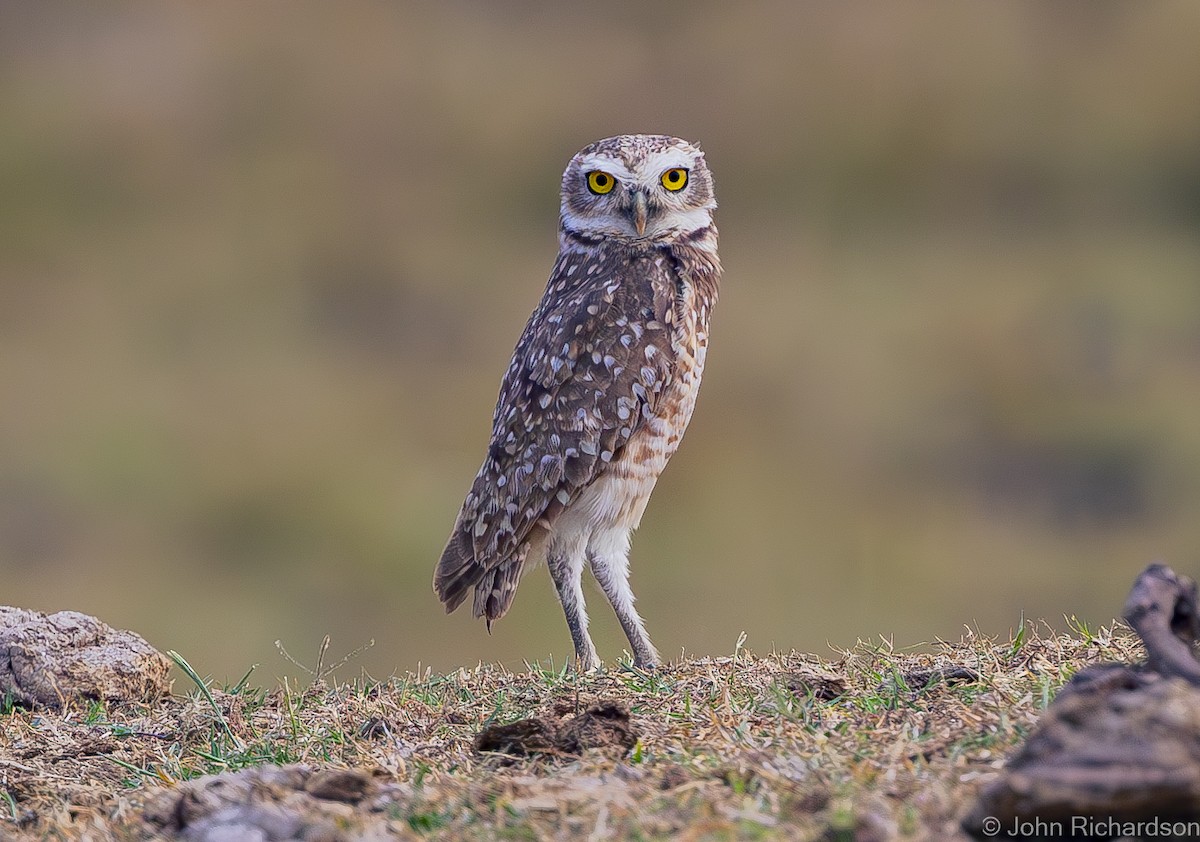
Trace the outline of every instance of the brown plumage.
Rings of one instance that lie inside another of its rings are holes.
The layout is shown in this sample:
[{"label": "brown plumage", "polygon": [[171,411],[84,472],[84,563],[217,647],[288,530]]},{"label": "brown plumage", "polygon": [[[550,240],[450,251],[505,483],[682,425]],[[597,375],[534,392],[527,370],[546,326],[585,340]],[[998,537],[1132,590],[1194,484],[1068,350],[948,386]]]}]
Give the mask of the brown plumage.
[{"label": "brown plumage", "polygon": [[720,273],[711,176],[699,148],[667,136],[626,135],[595,142],[573,157],[563,176],[559,255],[542,299],[524,329],[502,384],[487,456],[463,505],[435,574],[434,588],[450,612],[474,590],[473,614],[491,623],[508,612],[524,567],[545,557],[562,603],[581,668],[600,665],[588,634],[581,584],[583,566],[587,562],[616,612],[640,666],[653,666],[659,659],[633,606],[627,563],[630,533],[638,524],[656,479],[677,447],[690,418],[703,371],[710,310],[716,299]]}]

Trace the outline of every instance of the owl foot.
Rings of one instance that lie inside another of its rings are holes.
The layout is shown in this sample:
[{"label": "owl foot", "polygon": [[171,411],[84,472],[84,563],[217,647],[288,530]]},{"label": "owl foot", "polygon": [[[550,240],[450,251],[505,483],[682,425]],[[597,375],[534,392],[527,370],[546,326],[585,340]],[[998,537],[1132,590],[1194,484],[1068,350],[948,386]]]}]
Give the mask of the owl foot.
[{"label": "owl foot", "polygon": [[603,667],[596,651],[591,652],[581,654],[577,653],[575,661],[576,670],[581,674],[589,674],[597,672]]},{"label": "owl foot", "polygon": [[656,652],[651,651],[647,653],[641,653],[635,656],[633,662],[633,666],[637,669],[648,672],[654,672],[658,670],[661,665],[661,661]]}]

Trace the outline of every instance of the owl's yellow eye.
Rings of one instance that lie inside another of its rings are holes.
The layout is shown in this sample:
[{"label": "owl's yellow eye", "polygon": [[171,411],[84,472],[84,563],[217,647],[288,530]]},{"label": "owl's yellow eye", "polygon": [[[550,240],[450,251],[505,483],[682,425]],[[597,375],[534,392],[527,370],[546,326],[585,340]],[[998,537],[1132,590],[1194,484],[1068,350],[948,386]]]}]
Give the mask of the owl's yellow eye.
[{"label": "owl's yellow eye", "polygon": [[612,191],[616,183],[614,177],[607,173],[602,171],[593,171],[586,174],[587,186],[592,193],[600,195],[606,194]]},{"label": "owl's yellow eye", "polygon": [[665,171],[662,175],[660,180],[664,188],[672,192],[677,192],[683,189],[688,183],[688,170],[684,168],[673,168]]}]

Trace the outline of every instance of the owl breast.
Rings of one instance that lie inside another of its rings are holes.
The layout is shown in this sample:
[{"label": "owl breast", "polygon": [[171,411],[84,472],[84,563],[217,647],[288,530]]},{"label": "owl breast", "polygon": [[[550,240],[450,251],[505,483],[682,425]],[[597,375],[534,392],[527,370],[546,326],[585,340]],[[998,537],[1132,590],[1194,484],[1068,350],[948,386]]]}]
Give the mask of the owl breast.
[{"label": "owl breast", "polygon": [[685,280],[678,282],[668,337],[673,363],[670,376],[653,411],[613,461],[608,471],[587,489],[565,515],[564,527],[573,528],[583,516],[593,528],[609,529],[626,534],[637,527],[659,476],[679,446],[693,413],[703,374],[708,338],[708,320],[713,298]]}]

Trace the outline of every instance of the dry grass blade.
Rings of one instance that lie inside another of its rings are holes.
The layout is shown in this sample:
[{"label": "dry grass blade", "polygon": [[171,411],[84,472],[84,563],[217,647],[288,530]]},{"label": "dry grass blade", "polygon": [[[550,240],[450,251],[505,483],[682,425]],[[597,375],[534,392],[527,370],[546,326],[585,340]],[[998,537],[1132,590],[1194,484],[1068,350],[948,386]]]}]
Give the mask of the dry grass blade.
[{"label": "dry grass blade", "polygon": [[236,746],[240,749],[245,747],[233,731],[216,701],[206,681],[202,679],[191,665],[181,654],[174,650],[168,650],[166,654],[180,669],[184,671],[198,688],[212,710],[214,717],[221,729],[232,742]]}]

